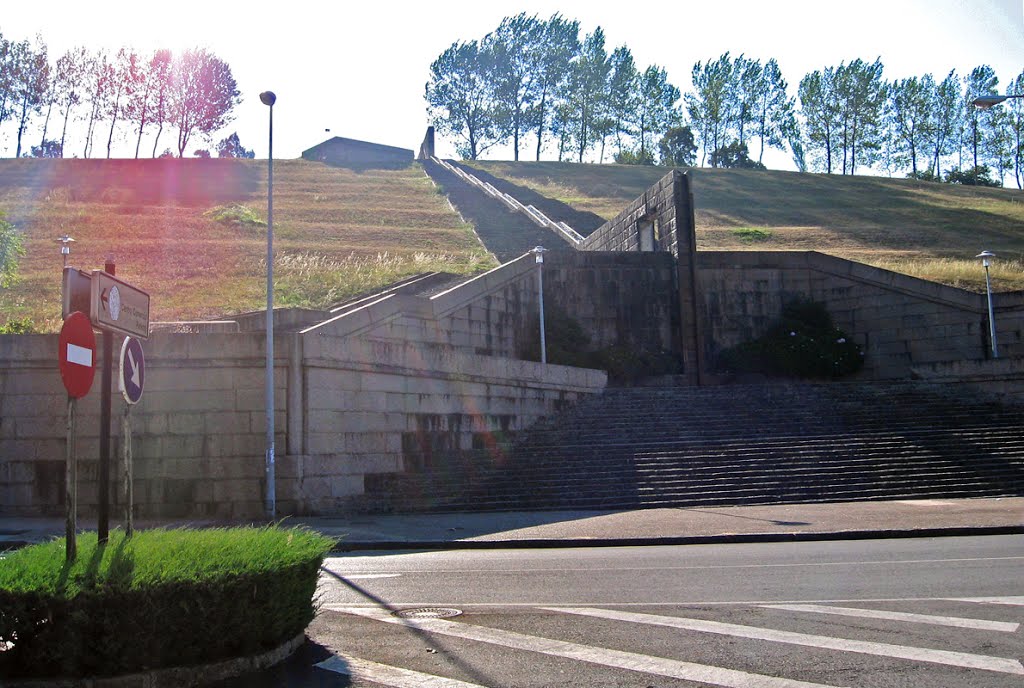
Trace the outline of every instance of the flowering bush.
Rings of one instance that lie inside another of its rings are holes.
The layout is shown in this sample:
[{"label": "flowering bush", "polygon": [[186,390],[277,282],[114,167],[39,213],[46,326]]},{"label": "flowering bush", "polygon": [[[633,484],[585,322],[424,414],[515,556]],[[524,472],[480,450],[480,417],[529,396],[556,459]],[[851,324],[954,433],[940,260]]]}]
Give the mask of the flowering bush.
[{"label": "flowering bush", "polygon": [[786,305],[779,322],[774,325],[761,337],[722,352],[718,362],[719,371],[730,373],[759,373],[775,376],[826,379],[834,379],[857,372],[863,366],[864,358],[863,351],[848,335],[836,328],[823,303],[800,301]]}]

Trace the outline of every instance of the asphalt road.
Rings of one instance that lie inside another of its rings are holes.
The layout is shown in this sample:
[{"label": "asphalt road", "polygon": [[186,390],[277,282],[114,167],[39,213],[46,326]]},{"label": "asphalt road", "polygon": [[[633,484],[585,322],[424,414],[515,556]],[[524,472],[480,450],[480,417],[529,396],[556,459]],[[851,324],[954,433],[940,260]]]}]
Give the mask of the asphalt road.
[{"label": "asphalt road", "polygon": [[[994,537],[701,546],[402,553],[343,556],[327,560],[320,590],[323,609],[310,628],[310,656],[294,662],[294,677],[261,685],[318,686],[736,686],[740,688],[835,686],[1017,687],[1024,683],[1024,535]],[[394,614],[413,611],[417,618],[403,619]],[[448,609],[460,615],[442,619]]]}]

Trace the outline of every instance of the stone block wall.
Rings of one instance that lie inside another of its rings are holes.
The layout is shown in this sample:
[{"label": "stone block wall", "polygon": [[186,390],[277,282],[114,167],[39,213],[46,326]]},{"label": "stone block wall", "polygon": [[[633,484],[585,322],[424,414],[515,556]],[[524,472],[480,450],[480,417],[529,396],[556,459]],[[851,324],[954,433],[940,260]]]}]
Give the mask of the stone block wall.
[{"label": "stone block wall", "polygon": [[[853,336],[865,352],[865,367],[860,375],[865,378],[882,379],[909,377],[915,365],[984,359],[990,356],[986,296],[814,252],[731,252],[711,251],[697,253],[702,317],[706,324],[704,346],[709,361],[725,348],[759,336],[780,316],[783,305],[798,298],[823,302],[839,327]],[[1024,293],[995,295],[997,336],[1001,356],[1009,358],[1024,356]]]},{"label": "stone block wall", "polygon": [[702,333],[703,324],[698,315],[699,287],[697,283],[695,262],[696,248],[693,198],[688,177],[677,170],[673,170],[624,209],[620,214],[587,237],[577,248],[581,251],[612,251],[645,254],[667,252],[675,257],[676,265],[677,316],[674,325],[677,329],[676,336],[686,378],[690,384],[699,384],[705,365],[703,360]]},{"label": "stone block wall", "polygon": [[[146,342],[146,387],[141,401],[132,410],[136,512],[140,516],[237,518],[261,513],[264,471],[265,417],[264,393],[265,343],[259,335],[233,334],[184,335],[159,333]],[[5,335],[0,337],[0,513],[19,515],[59,515],[63,513],[67,398],[57,367],[57,335]],[[77,445],[80,513],[84,518],[94,513],[97,505],[100,421],[101,374],[98,370],[90,393],[77,402]],[[120,419],[125,405],[116,387],[116,374],[112,392],[111,491],[112,505],[120,501]],[[287,419],[284,369],[277,369],[275,423],[279,442],[283,442]],[[287,361],[286,341],[274,352],[279,365]],[[120,510],[112,509],[112,515],[120,518]]]}]

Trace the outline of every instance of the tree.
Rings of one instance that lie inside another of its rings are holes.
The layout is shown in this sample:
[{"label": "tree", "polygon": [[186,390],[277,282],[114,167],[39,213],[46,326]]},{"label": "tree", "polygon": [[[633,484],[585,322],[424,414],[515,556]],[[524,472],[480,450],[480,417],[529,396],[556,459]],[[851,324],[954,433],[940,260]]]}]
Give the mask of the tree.
[{"label": "tree", "polygon": [[801,105],[801,112],[805,125],[806,147],[818,154],[820,160],[823,156],[825,172],[831,174],[833,167],[833,154],[838,142],[838,132],[841,128],[840,109],[835,84],[835,69],[831,67],[822,70],[817,70],[806,75],[801,81],[798,88],[798,95]]},{"label": "tree", "polygon": [[681,167],[691,167],[695,165],[697,147],[693,133],[689,126],[676,126],[667,130],[659,142],[660,164],[664,166]]},{"label": "tree", "polygon": [[882,79],[883,66],[879,58],[869,65],[859,58],[846,65],[842,63],[836,71],[835,87],[841,106],[843,158],[843,174],[855,174],[859,153],[863,163],[870,165],[880,148],[884,109],[888,91],[887,85]]},{"label": "tree", "polygon": [[971,102],[980,96],[997,94],[998,79],[993,69],[987,65],[982,65],[974,68],[965,80],[964,106],[967,111],[966,123],[971,145],[973,164],[975,170],[979,169],[979,148],[984,155],[984,138],[991,134],[993,111],[976,108]]},{"label": "tree", "polygon": [[430,78],[425,87],[425,95],[428,105],[428,115],[439,132],[457,137],[456,149],[463,158],[474,160],[483,152],[501,141],[494,124],[493,113],[494,106],[492,92],[487,76],[489,70],[488,57],[481,49],[477,41],[454,43],[431,64]]},{"label": "tree", "polygon": [[696,62],[692,70],[693,92],[687,93],[685,100],[688,114],[694,127],[696,127],[703,153],[701,163],[703,165],[709,153],[720,148],[726,136],[727,125],[731,117],[732,103],[729,98],[732,81],[732,61],[727,51],[713,63],[710,59],[707,63]]},{"label": "tree", "polygon": [[38,158],[59,158],[63,157],[62,147],[59,141],[54,140],[44,139],[40,146],[32,146],[31,151],[31,157]]},{"label": "tree", "polygon": [[758,162],[762,161],[766,144],[772,148],[784,149],[787,129],[794,125],[793,115],[795,108],[795,100],[787,94],[787,84],[781,73],[776,60],[773,58],[767,62],[761,72],[757,93],[759,97],[756,103],[755,122],[760,143]]},{"label": "tree", "polygon": [[49,68],[46,45],[38,38],[39,46],[35,49],[27,40],[11,45],[10,52],[12,104],[18,121],[17,146],[16,157],[21,157],[23,135],[32,114],[40,112],[49,81]]},{"label": "tree", "polygon": [[86,141],[83,157],[89,158],[92,150],[92,142],[95,132],[95,128],[100,119],[102,113],[106,108],[106,103],[109,98],[109,78],[108,59],[105,51],[100,51],[94,54],[88,55],[83,68],[83,84],[85,99],[90,111],[87,116]]},{"label": "tree", "polygon": [[515,161],[519,160],[520,140],[525,131],[534,127],[537,114],[538,87],[535,66],[544,41],[544,25],[534,16],[529,18],[524,12],[516,16],[504,18],[497,29],[485,37],[482,48],[492,55],[490,79],[492,83],[496,129],[511,134]]},{"label": "tree", "polygon": [[82,89],[81,84],[84,78],[88,56],[84,46],[67,50],[56,62],[53,90],[57,99],[58,110],[63,118],[63,122],[59,146],[62,158],[66,141],[67,127],[73,108],[81,102]]},{"label": "tree", "polygon": [[111,148],[115,129],[118,119],[124,112],[126,100],[130,99],[138,88],[143,77],[137,54],[121,48],[109,66],[110,96],[107,102],[107,109],[106,114],[111,124],[108,137],[107,148],[107,158],[111,158]]},{"label": "tree", "polygon": [[615,136],[617,152],[621,152],[624,148],[623,137],[631,137],[634,133],[630,123],[637,108],[639,96],[639,85],[640,76],[629,48],[624,45],[615,49],[610,58],[610,72],[608,86],[608,114],[613,122],[612,128]]},{"label": "tree", "polygon": [[[1008,112],[1008,123],[1015,177],[1018,189],[1024,189],[1024,137],[1024,98],[1017,97],[1009,100],[1004,104]],[[1007,95],[1013,95],[1024,96],[1024,70],[1010,84],[1007,90]]]},{"label": "tree", "polygon": [[11,43],[0,34],[0,126],[9,117],[13,79],[13,74],[11,54]]},{"label": "tree", "polygon": [[711,155],[710,160],[712,167],[716,167],[738,169],[746,169],[763,170],[767,168],[761,163],[750,159],[747,144],[736,141],[714,151]]},{"label": "tree", "polygon": [[639,155],[642,160],[649,155],[653,159],[653,136],[662,133],[681,118],[675,106],[680,97],[680,90],[668,82],[666,70],[657,66],[650,66],[643,73],[638,84],[639,89],[637,103],[632,120],[639,142]]},{"label": "tree", "polygon": [[763,70],[759,60],[750,60],[742,54],[733,60],[731,83],[729,87],[729,96],[732,103],[730,109],[732,116],[732,125],[736,132],[740,144],[745,143],[748,126],[757,123],[757,110],[764,84],[762,76]]},{"label": "tree", "polygon": [[186,51],[175,64],[170,113],[178,131],[178,146],[179,158],[183,155],[189,140],[195,134],[208,136],[233,120],[233,108],[240,102],[239,92],[230,68],[225,62],[203,49]]},{"label": "tree", "polygon": [[219,142],[216,147],[217,153],[219,158],[236,158],[253,159],[255,156],[254,151],[245,148],[241,145],[238,133],[234,132],[232,134]]},{"label": "tree", "polygon": [[941,157],[953,153],[959,145],[959,133],[963,126],[965,114],[960,89],[960,80],[954,69],[936,86],[933,106],[930,112],[930,121],[928,129],[931,134],[931,145],[935,177],[942,178]]},{"label": "tree", "polygon": [[893,132],[893,144],[898,162],[903,163],[908,157],[913,177],[918,175],[918,158],[927,141],[934,137],[931,130],[934,120],[932,113],[936,108],[934,79],[929,73],[920,79],[913,77],[893,82],[887,105],[887,117]]},{"label": "tree", "polygon": [[587,35],[583,43],[582,48],[569,73],[567,99],[574,116],[570,121],[571,131],[578,157],[578,162],[582,163],[584,155],[596,142],[597,136],[595,129],[605,117],[606,103],[606,85],[611,66],[605,47],[604,31],[598,26],[592,33]]},{"label": "tree", "polygon": [[564,88],[574,57],[580,50],[578,21],[567,21],[556,13],[544,24],[543,38],[534,68],[536,69],[536,90],[537,98],[535,124],[537,128],[537,139],[536,160],[539,161],[543,146],[544,136],[551,112],[559,106],[559,96],[564,93]]},{"label": "tree", "polygon": [[[159,126],[154,139],[152,158],[156,158],[159,141],[165,123],[171,122],[171,99],[174,77],[174,69],[172,52],[164,50],[157,50],[150,61],[148,73],[150,86],[150,91],[147,97],[152,97],[152,111],[149,120]],[[145,123],[143,116],[140,120],[136,153],[136,158]]]}]

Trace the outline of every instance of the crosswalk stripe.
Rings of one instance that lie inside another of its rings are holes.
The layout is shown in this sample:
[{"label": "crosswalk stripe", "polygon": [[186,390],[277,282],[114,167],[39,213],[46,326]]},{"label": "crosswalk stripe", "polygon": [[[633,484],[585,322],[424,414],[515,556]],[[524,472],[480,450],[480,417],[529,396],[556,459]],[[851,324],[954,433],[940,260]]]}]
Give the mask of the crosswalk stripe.
[{"label": "crosswalk stripe", "polygon": [[770,605],[759,605],[763,608],[863,618],[868,618],[946,626],[971,629],[1014,633],[1019,627],[1019,623],[1004,622],[976,619],[930,615],[889,611],[807,604],[772,604]]},{"label": "crosswalk stripe", "polygon": [[546,609],[551,611],[605,619],[647,624],[745,638],[904,659],[1013,674],[1024,675],[1024,666],[1018,660],[949,651],[853,640],[806,634],[689,618],[654,615],[604,609],[555,607]]},{"label": "crosswalk stripe", "polygon": [[378,663],[353,657],[340,658],[335,655],[314,666],[393,688],[484,688],[479,685]]},{"label": "crosswalk stripe", "polygon": [[386,610],[325,604],[324,608],[424,631],[516,649],[654,675],[692,681],[725,688],[831,688],[825,685],[755,674],[734,670],[579,644],[439,619],[402,619],[389,614]]},{"label": "crosswalk stripe", "polygon": [[951,598],[951,601],[967,602],[1002,605],[1019,606],[1024,606],[1024,596],[1009,596],[1005,597],[986,597],[964,598]]}]

